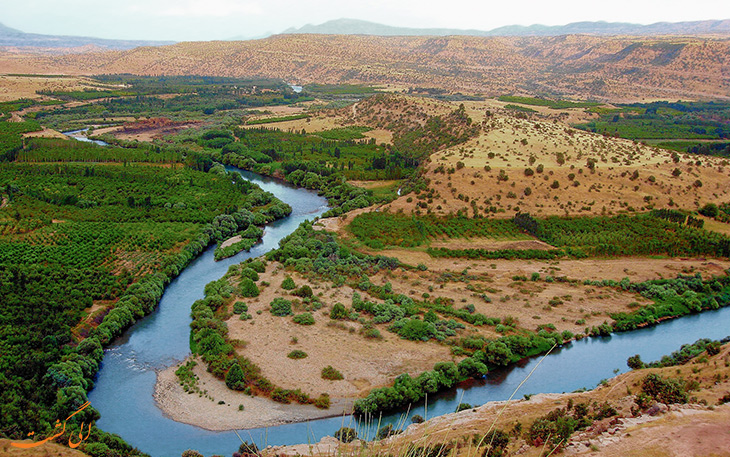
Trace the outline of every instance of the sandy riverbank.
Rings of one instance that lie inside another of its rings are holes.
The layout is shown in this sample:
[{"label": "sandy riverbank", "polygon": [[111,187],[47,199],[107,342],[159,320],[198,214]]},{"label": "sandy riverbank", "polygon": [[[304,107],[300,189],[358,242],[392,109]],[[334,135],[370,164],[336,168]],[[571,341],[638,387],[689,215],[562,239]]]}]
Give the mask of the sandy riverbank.
[{"label": "sandy riverbank", "polygon": [[[278,403],[266,398],[248,396],[242,393],[228,389],[223,382],[218,380],[205,370],[201,362],[193,369],[199,378],[199,386],[212,400],[196,393],[186,393],[180,384],[175,372],[179,365],[174,366],[158,372],[154,395],[156,403],[166,416],[176,421],[215,431],[266,427],[329,417],[345,414],[351,410],[353,400],[332,397],[330,409],[325,410],[319,409],[311,405],[285,404]],[[243,405],[243,410],[239,410],[239,405]]]}]

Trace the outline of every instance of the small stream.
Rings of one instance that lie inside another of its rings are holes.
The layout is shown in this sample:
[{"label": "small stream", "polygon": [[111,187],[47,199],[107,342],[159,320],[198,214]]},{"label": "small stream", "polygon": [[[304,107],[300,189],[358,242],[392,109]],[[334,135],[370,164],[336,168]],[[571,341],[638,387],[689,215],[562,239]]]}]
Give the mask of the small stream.
[{"label": "small stream", "polygon": [[103,141],[91,139],[87,137],[85,132],[86,132],[90,129],[85,127],[85,129],[63,132],[62,133],[79,141],[93,143],[102,146],[109,146],[109,144]]}]

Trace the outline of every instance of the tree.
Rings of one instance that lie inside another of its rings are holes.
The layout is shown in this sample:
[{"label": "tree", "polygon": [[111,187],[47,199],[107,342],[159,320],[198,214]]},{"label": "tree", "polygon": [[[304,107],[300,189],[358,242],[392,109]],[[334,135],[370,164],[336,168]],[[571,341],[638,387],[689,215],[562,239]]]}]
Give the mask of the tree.
[{"label": "tree", "polygon": [[709,203],[705,205],[699,210],[699,213],[707,217],[714,218],[718,216],[719,214],[719,209],[717,205],[713,203]]},{"label": "tree", "polygon": [[239,364],[236,361],[231,367],[225,377],[225,382],[228,388],[235,390],[243,390],[246,386],[244,373]]},{"label": "tree", "polygon": [[639,354],[636,354],[636,355],[629,357],[627,361],[627,365],[633,370],[636,369],[640,369],[645,367],[645,365],[641,359]]},{"label": "tree", "polygon": [[346,309],[344,305],[340,303],[336,303],[333,307],[330,313],[330,318],[333,319],[337,320],[346,319],[348,318],[348,314]]},{"label": "tree", "polygon": [[259,290],[253,280],[249,278],[244,278],[240,284],[240,295],[244,297],[257,297],[259,294]]}]

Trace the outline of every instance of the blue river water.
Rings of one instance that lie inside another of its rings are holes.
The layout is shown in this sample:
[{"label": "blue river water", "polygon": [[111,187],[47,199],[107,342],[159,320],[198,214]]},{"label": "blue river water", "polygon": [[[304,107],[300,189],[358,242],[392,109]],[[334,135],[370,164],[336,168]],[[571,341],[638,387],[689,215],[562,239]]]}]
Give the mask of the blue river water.
[{"label": "blue river water", "polygon": [[[157,372],[182,360],[189,354],[190,307],[194,301],[203,297],[204,285],[223,276],[230,266],[251,257],[257,257],[278,246],[279,240],[294,230],[302,221],[315,218],[327,210],[326,200],[310,190],[293,188],[285,183],[233,168],[228,166],[292,206],[291,216],[266,226],[263,241],[248,252],[215,263],[212,246],[191,263],[167,288],[156,311],[136,324],[108,348],[89,400],[102,416],[96,425],[106,431],[119,434],[129,443],[154,457],[179,456],[185,449],[195,449],[206,455],[229,455],[236,450],[241,441],[233,431],[215,432],[176,422],[164,416],[152,399]],[[603,379],[612,377],[616,369],[622,372],[627,371],[626,358],[639,353],[644,361],[654,360],[700,338],[719,339],[730,335],[730,307],[665,322],[653,327],[603,338],[588,338],[557,349],[544,359],[514,398],[522,398],[523,394],[570,392],[582,388],[593,388]],[[259,446],[318,442],[324,436],[332,434],[343,425],[357,427],[361,437],[373,437],[378,423],[409,424],[412,414],[419,414],[427,418],[452,412],[461,401],[475,405],[496,400],[506,400],[541,359],[532,357],[506,369],[490,373],[484,380],[470,382],[428,400],[428,405],[418,405],[410,410],[407,417],[400,413],[376,419],[369,427],[356,425],[350,415],[238,432],[244,440],[255,441]]]}]

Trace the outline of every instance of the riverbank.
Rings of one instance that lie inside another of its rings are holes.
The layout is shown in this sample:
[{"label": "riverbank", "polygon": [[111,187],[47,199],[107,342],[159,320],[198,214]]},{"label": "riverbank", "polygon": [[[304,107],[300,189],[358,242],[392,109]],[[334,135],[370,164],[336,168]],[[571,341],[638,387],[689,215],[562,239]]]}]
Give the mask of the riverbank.
[{"label": "riverbank", "polygon": [[[312,405],[286,404],[279,403],[267,398],[250,396],[227,388],[224,383],[207,372],[203,361],[197,360],[198,364],[192,370],[199,378],[198,385],[208,396],[185,392],[175,372],[180,365],[170,367],[158,372],[154,392],[155,402],[165,415],[175,421],[197,426],[211,431],[238,430],[276,426],[284,424],[344,415],[352,410],[353,399],[332,398],[330,409],[319,409]],[[242,404],[244,409],[239,409]]]},{"label": "riverbank", "polygon": [[[730,421],[730,403],[718,404],[730,388],[730,345],[726,344],[719,353],[713,356],[704,355],[683,365],[664,368],[635,370],[615,377],[593,390],[577,393],[533,395],[519,400],[490,402],[460,412],[441,415],[420,424],[411,424],[409,420],[399,425],[403,432],[380,441],[354,441],[347,445],[331,437],[324,437],[319,443],[270,447],[263,452],[264,457],[283,456],[413,455],[412,446],[450,449],[455,446],[453,455],[462,457],[482,455],[484,448],[479,449],[472,440],[473,436],[482,437],[489,429],[497,429],[509,433],[508,455],[535,457],[544,454],[543,446],[526,441],[524,433],[534,421],[559,408],[582,403],[587,405],[607,402],[616,410],[615,414],[595,420],[583,430],[577,431],[566,441],[563,453],[567,455],[617,456],[730,456],[730,436],[727,432],[727,425]],[[690,403],[666,405],[658,402],[637,412],[636,393],[641,391],[642,380],[651,373],[668,378],[679,378],[699,386],[691,391]],[[361,439],[372,440],[373,436],[363,436],[363,430],[357,430]]]}]

